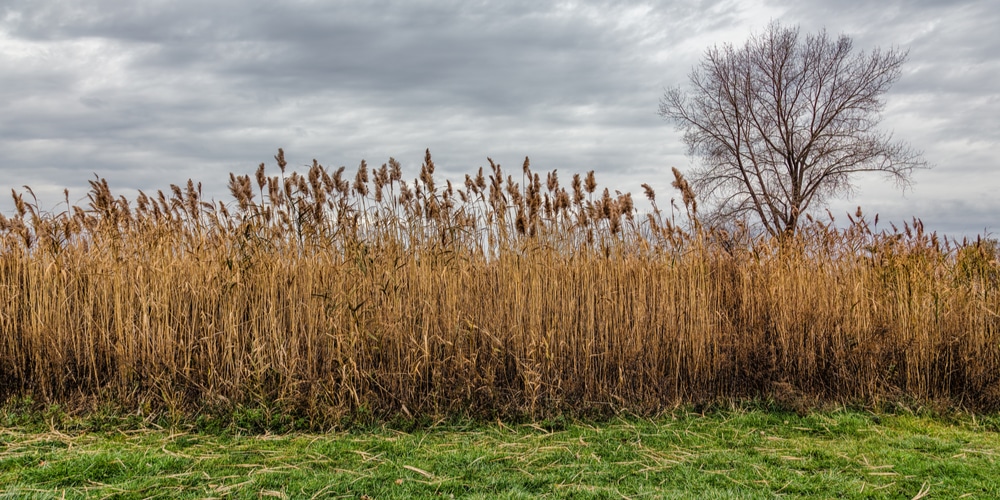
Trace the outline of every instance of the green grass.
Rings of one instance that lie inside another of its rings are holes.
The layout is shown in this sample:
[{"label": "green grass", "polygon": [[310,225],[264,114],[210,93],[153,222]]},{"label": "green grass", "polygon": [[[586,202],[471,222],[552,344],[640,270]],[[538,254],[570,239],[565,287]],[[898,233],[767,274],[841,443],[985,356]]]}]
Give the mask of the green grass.
[{"label": "green grass", "polygon": [[871,498],[1000,498],[1000,437],[997,418],[962,416],[942,417],[838,411],[806,415],[750,410],[713,412],[707,415],[679,412],[654,419],[621,418],[597,424],[581,422],[544,422],[536,424],[447,424],[406,432],[383,428],[321,434],[305,433],[244,435],[233,431],[206,432],[160,429],[141,424],[128,430],[20,424],[0,428],[0,498],[375,498],[770,498],[774,497]]}]

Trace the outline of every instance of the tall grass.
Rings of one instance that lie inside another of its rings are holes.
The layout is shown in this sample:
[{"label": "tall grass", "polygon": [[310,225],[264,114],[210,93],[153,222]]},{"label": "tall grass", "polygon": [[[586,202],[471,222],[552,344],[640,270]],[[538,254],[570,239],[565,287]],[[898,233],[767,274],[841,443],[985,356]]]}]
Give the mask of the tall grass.
[{"label": "tall grass", "polygon": [[207,407],[275,406],[301,415],[342,417],[362,412],[411,415],[542,416],[563,412],[651,411],[676,403],[767,396],[799,406],[827,402],[869,404],[899,399],[944,401],[977,409],[1000,409],[1000,265],[996,247],[983,240],[953,245],[925,232],[919,221],[891,231],[877,231],[860,211],[845,230],[814,220],[796,236],[780,242],[757,238],[743,226],[707,229],[697,224],[696,206],[680,173],[674,172],[691,223],[683,227],[656,206],[655,192],[645,186],[654,211],[637,218],[631,195],[599,190],[593,172],[562,185],[556,173],[535,174],[526,159],[521,171],[509,175],[493,162],[458,186],[438,183],[429,152],[417,179],[405,183],[396,160],[371,170],[363,161],[354,176],[314,164],[305,175],[289,171],[279,149],[277,175],[268,176],[263,163],[254,176],[230,176],[231,202],[207,202],[194,182],[130,201],[112,194],[105,180],[92,180],[88,205],[49,215],[15,192],[16,213],[0,221],[0,394],[60,403],[82,398],[136,407],[196,412]]}]

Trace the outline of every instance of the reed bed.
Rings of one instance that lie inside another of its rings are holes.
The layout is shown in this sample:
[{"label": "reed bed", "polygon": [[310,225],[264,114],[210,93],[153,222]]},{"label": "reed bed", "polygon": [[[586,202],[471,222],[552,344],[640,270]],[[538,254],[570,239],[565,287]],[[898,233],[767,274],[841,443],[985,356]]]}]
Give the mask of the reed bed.
[{"label": "reed bed", "polygon": [[278,150],[278,174],[269,176],[263,163],[254,175],[230,175],[230,202],[206,201],[194,181],[130,201],[114,195],[104,179],[92,180],[87,206],[42,214],[28,192],[14,195],[16,212],[0,221],[0,399],[29,397],[44,402],[98,401],[140,410],[170,410],[194,414],[212,408],[265,407],[314,418],[342,418],[363,413],[380,416],[546,417],[564,413],[653,412],[677,404],[766,397],[797,409],[829,403],[870,405],[890,401],[936,401],[979,410],[1000,409],[1000,265],[995,241],[942,242],[916,220],[900,229],[878,230],[860,211],[840,230],[829,221],[811,221],[797,234],[776,241],[757,237],[742,224],[710,229],[699,224],[694,196],[678,171],[674,177],[683,204],[661,212],[652,189],[643,186],[654,210],[639,217],[631,196],[599,189],[593,173],[574,176],[564,188],[556,172],[534,173],[527,162],[511,175],[493,162],[460,185],[438,184],[429,151],[416,180],[405,182],[395,159],[373,170],[363,162],[353,176],[315,163],[306,173],[287,172],[283,151]]}]

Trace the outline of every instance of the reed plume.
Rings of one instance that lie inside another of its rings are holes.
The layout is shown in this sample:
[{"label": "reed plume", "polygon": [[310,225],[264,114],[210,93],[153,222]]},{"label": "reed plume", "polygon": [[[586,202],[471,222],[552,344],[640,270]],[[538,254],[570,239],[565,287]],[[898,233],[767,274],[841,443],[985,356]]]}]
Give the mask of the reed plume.
[{"label": "reed plume", "polygon": [[[653,412],[678,403],[771,397],[799,409],[812,404],[876,404],[896,400],[941,401],[981,410],[1000,409],[1000,250],[993,239],[949,243],[914,220],[899,230],[879,230],[860,209],[844,228],[816,217],[791,239],[769,240],[738,221],[726,227],[682,226],[661,216],[652,187],[642,185],[653,211],[636,207],[631,194],[599,189],[595,173],[573,174],[569,190],[560,187],[556,173],[533,173],[526,158],[519,183],[492,160],[462,184],[438,183],[429,150],[416,180],[406,183],[396,159],[370,171],[363,161],[350,183],[342,167],[332,173],[314,160],[306,175],[288,171],[283,149],[274,157],[281,174],[269,177],[263,164],[252,175],[229,175],[230,202],[205,202],[197,182],[189,181],[132,201],[114,195],[106,179],[91,180],[86,206],[44,214],[29,195],[13,192],[14,212],[0,221],[0,399],[27,397],[44,402],[100,401],[130,408],[196,413],[220,408],[269,407],[328,423],[363,413],[381,415],[552,416],[561,413]],[[676,169],[673,181],[692,220],[698,211],[694,192]]]}]

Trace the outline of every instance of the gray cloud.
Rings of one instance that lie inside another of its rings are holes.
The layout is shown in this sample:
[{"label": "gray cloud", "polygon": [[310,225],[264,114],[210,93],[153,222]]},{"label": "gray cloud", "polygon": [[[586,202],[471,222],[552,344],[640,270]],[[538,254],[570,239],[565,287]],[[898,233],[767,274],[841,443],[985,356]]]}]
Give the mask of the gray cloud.
[{"label": "gray cloud", "polygon": [[739,43],[773,17],[810,31],[824,27],[853,36],[859,49],[897,44],[911,51],[906,73],[889,97],[885,123],[899,138],[914,143],[937,168],[918,178],[913,191],[904,195],[868,178],[846,206],[861,203],[907,217],[933,208],[942,230],[960,231],[991,226],[1000,204],[981,195],[1000,189],[992,152],[997,144],[1000,105],[994,83],[1000,74],[1000,38],[992,32],[1000,20],[988,1],[948,4],[932,2],[886,4],[815,2],[569,2],[545,6],[536,2],[219,2],[9,1],[0,14],[0,64],[5,70],[0,91],[0,171],[6,187],[31,184],[51,206],[67,186],[78,199],[94,173],[108,178],[113,188],[153,190],[192,178],[203,181],[209,194],[224,199],[228,171],[248,172],[284,146],[293,165],[306,165],[314,157],[327,166],[356,166],[362,158],[378,165],[394,155],[413,176],[426,148],[430,148],[444,175],[457,179],[485,163],[487,155],[514,169],[528,155],[536,167],[567,174],[595,169],[603,185],[636,192],[644,181],[669,194],[669,166],[690,167],[678,135],[655,114],[664,87],[681,84],[706,47],[719,42]]}]

